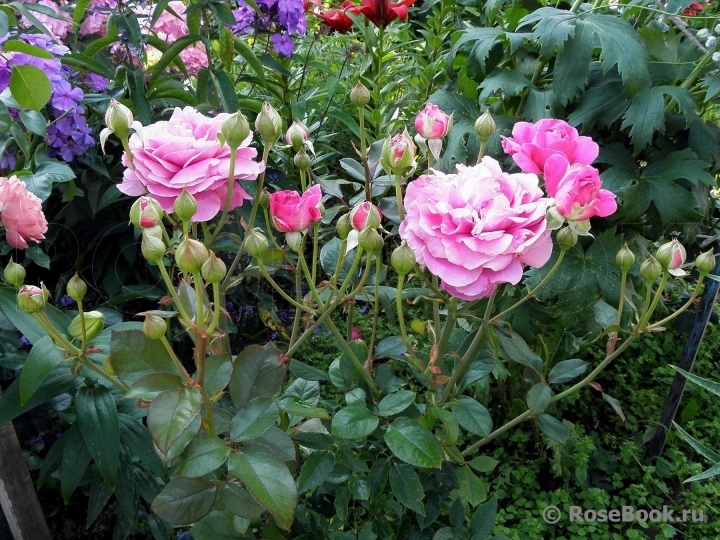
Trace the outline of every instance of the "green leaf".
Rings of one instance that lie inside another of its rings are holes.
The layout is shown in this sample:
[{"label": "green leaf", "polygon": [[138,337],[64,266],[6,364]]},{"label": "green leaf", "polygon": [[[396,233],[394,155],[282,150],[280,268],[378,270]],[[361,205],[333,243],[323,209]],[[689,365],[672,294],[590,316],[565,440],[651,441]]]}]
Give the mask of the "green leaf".
[{"label": "green leaf", "polygon": [[238,109],[238,102],[233,83],[228,74],[223,69],[219,68],[210,73],[224,111],[228,113],[235,113]]},{"label": "green leaf", "polygon": [[685,480],[684,483],[692,482],[696,481],[703,480],[714,477],[720,475],[720,464],[716,464],[716,465],[705,471],[699,474]]},{"label": "green leaf", "polygon": [[280,390],[285,374],[285,366],[279,364],[280,351],[272,345],[261,346],[257,345],[251,345],[242,352],[235,358],[233,371],[230,381],[230,395],[236,407],[240,408],[244,406],[252,399],[258,397],[271,397]]},{"label": "green leaf", "polygon": [[594,42],[594,32],[582,20],[578,20],[575,27],[574,36],[570,38],[563,50],[557,56],[553,71],[553,96],[557,105],[564,106],[576,95],[578,91],[583,89],[588,79]]},{"label": "green leaf", "polygon": [[250,493],[238,482],[229,482],[220,489],[220,496],[226,509],[233,514],[246,519],[255,519],[261,516],[264,511],[264,507],[260,506]]},{"label": "green leaf", "polygon": [[121,444],[129,451],[139,458],[146,467],[156,475],[160,477],[164,477],[166,473],[166,469],[155,450],[151,435],[141,421],[128,415],[120,412],[118,416],[121,440]]},{"label": "green leaf", "polygon": [[653,135],[657,131],[663,132],[665,127],[664,96],[658,86],[650,89],[643,90],[634,97],[623,117],[622,129],[630,128],[630,135],[635,150],[642,150],[652,142]]},{"label": "green leaf", "polygon": [[164,372],[173,373],[176,369],[172,359],[160,340],[152,340],[146,337],[138,325],[138,329],[111,330],[110,353],[110,362],[119,379],[127,385],[131,385],[147,374],[155,372]]},{"label": "green leaf", "polygon": [[378,414],[381,416],[391,416],[400,413],[412,404],[416,397],[414,392],[402,390],[385,396],[378,405]]},{"label": "green leaf", "polygon": [[295,359],[292,359],[289,364],[289,371],[295,376],[310,381],[329,381],[329,377],[326,372]]},{"label": "green leaf", "polygon": [[3,44],[2,49],[5,52],[17,52],[45,59],[54,59],[53,54],[41,48],[16,39],[10,39]]},{"label": "green leaf", "polygon": [[181,390],[163,392],[157,396],[148,409],[147,426],[159,450],[166,455],[172,446],[189,427],[198,415],[202,404],[202,396],[196,388],[188,387]]},{"label": "green leaf", "polygon": [[37,265],[43,268],[49,269],[50,265],[50,259],[48,255],[44,253],[40,247],[36,245],[32,245],[25,250],[25,254],[27,258],[31,260]]},{"label": "green leaf", "polygon": [[471,433],[478,436],[485,437],[491,432],[493,423],[488,410],[474,399],[468,396],[459,396],[451,405],[451,410],[455,415],[459,424],[466,430]]},{"label": "green leaf", "polygon": [[402,505],[410,509],[423,516],[425,515],[425,510],[422,501],[424,497],[424,492],[418,475],[413,467],[407,464],[401,463],[393,466],[390,471],[390,483],[392,491],[395,496]]},{"label": "green leaf", "polygon": [[179,376],[165,372],[156,372],[145,375],[133,383],[129,388],[123,399],[131,399],[147,401],[153,401],[159,393],[166,391],[179,390],[183,388],[182,380]]},{"label": "green leaf", "polygon": [[539,43],[541,56],[548,58],[552,56],[556,49],[563,52],[567,40],[574,35],[576,28],[576,23],[577,15],[572,12],[549,7],[542,7],[534,11],[520,20],[519,28],[530,24],[537,23],[534,28],[533,35],[533,39]]},{"label": "green leaf", "polygon": [[313,490],[324,482],[331,473],[334,467],[336,459],[335,454],[328,450],[315,450],[307,458],[304,463],[297,481],[299,494]]},{"label": "green leaf", "polygon": [[550,403],[552,392],[549,386],[543,382],[534,385],[529,391],[527,395],[527,402],[530,412],[533,416],[537,416],[544,412]]},{"label": "green leaf", "polygon": [[501,97],[505,99],[511,97],[520,95],[525,89],[532,85],[531,81],[521,73],[515,70],[509,70],[498,68],[485,78],[480,85],[481,91],[479,98],[481,102],[485,101],[496,92],[500,92]]},{"label": "green leaf", "polygon": [[247,63],[256,73],[263,87],[268,87],[265,75],[265,70],[261,63],[256,56],[253,51],[245,42],[242,38],[237,37],[234,41],[235,49],[238,54],[244,58]]},{"label": "green leaf", "polygon": [[295,483],[292,476],[283,462],[271,452],[267,451],[265,447],[250,445],[242,448],[232,453],[229,459],[228,473],[240,479],[257,501],[273,515],[280,526],[289,529],[297,502],[297,492]]},{"label": "green leaf", "polygon": [[471,506],[475,507],[487,498],[487,484],[475,475],[475,474],[469,466],[463,466],[456,469],[457,480],[461,491]]},{"label": "green leaf", "polygon": [[287,413],[287,414],[301,417],[312,418],[318,418],[328,420],[331,418],[327,410],[321,407],[314,406],[298,400],[297,398],[285,398],[278,401],[278,407]]},{"label": "green leaf", "polygon": [[493,498],[487,502],[477,507],[474,512],[469,524],[469,532],[472,540],[482,540],[490,536],[494,527],[497,509],[497,499]]},{"label": "green leaf", "polygon": [[52,92],[51,84],[46,74],[40,69],[31,65],[21,65],[19,66],[13,66],[10,76],[10,82],[9,87],[13,97],[19,105],[24,108],[39,111],[49,102]]},{"label": "green leaf", "polygon": [[33,110],[19,110],[19,116],[24,126],[33,133],[42,137],[45,135],[47,128],[47,121],[41,113]]},{"label": "green leaf", "polygon": [[73,22],[78,26],[80,25],[84,15],[85,11],[92,0],[78,0],[75,5],[73,12]]},{"label": "green leaf", "polygon": [[443,454],[439,442],[431,432],[423,428],[414,420],[402,417],[394,420],[385,433],[384,438],[393,454],[401,460],[418,467],[430,467],[439,468],[443,460]]},{"label": "green leaf", "polygon": [[111,488],[115,488],[119,466],[120,432],[116,405],[113,397],[108,387],[96,386],[90,387],[81,387],[76,394],[75,402],[79,427],[89,451],[102,475]]},{"label": "green leaf", "polygon": [[64,438],[62,461],[60,472],[61,494],[66,505],[70,498],[82,479],[92,459],[92,457],[83,439],[78,423],[74,423],[67,432]]},{"label": "green leaf", "polygon": [[625,422],[626,418],[622,410],[620,402],[616,399],[603,392],[602,395],[603,399],[610,404],[617,414],[619,415],[623,422]]},{"label": "green leaf", "polygon": [[234,525],[232,516],[215,511],[212,511],[200,521],[194,524],[190,531],[192,535],[193,540],[240,540],[248,537],[237,531]]},{"label": "green leaf", "polygon": [[714,464],[720,463],[720,455],[711,450],[691,436],[682,428],[673,421],[674,426],[684,440],[689,444],[700,454]]},{"label": "green leaf", "polygon": [[511,360],[515,361],[532,369],[537,375],[542,375],[543,371],[543,362],[541,358],[531,350],[522,337],[516,333],[511,334],[504,329],[497,329],[497,336],[502,348]]},{"label": "green leaf", "polygon": [[197,41],[201,39],[200,36],[194,35],[188,35],[180,38],[173,42],[162,55],[160,59],[154,67],[150,79],[150,84],[153,85],[166,68],[174,61],[178,59],[181,52]]},{"label": "green leaf", "polygon": [[348,487],[352,495],[358,500],[365,501],[369,499],[370,493],[370,489],[368,481],[366,477],[353,476],[348,483]]},{"label": "green leaf", "polygon": [[0,37],[3,37],[9,33],[10,25],[9,19],[7,15],[4,11],[0,11]]},{"label": "green leaf", "polygon": [[567,382],[583,374],[587,369],[588,363],[578,359],[571,359],[569,360],[561,361],[553,367],[548,376],[548,382],[551,384],[559,384]]},{"label": "green leaf", "polygon": [[698,376],[688,372],[676,366],[670,365],[670,367],[681,374],[690,381],[698,385],[708,391],[720,397],[720,383],[704,378]]},{"label": "green leaf", "polygon": [[472,459],[468,464],[472,468],[479,472],[491,472],[496,466],[500,462],[491,457],[483,455],[484,456],[478,456]]},{"label": "green leaf", "polygon": [[24,405],[41,385],[56,365],[60,363],[64,356],[64,351],[56,347],[51,337],[46,335],[38,341],[33,347],[26,359],[20,377],[20,404]]},{"label": "green leaf", "polygon": [[247,442],[250,444],[264,446],[269,449],[285,462],[292,462],[297,460],[295,445],[288,434],[277,426],[272,426],[260,436]]},{"label": "green leaf", "polygon": [[605,127],[609,127],[622,116],[628,107],[629,103],[624,93],[624,88],[619,77],[614,77],[609,74],[596,81],[591,78],[590,88],[578,99],[575,109],[568,115],[568,122],[574,126],[582,126],[587,130],[594,128],[596,124]]},{"label": "green leaf", "polygon": [[213,396],[225,388],[229,382],[233,369],[233,365],[230,354],[218,354],[210,356],[206,359],[205,378],[205,388],[209,396]]},{"label": "green leaf", "polygon": [[369,436],[377,427],[379,423],[377,416],[365,407],[361,405],[350,405],[338,411],[334,416],[332,422],[332,434],[337,437],[344,439],[363,439]]},{"label": "green leaf", "polygon": [[145,86],[144,74],[141,68],[127,69],[127,82],[131,100],[138,119],[143,125],[147,125],[151,123],[151,108],[146,95]]},{"label": "green leaf", "polygon": [[249,402],[232,418],[230,429],[230,438],[235,442],[241,442],[256,438],[261,435],[275,423],[279,413],[277,403],[272,399],[268,397],[257,397]]},{"label": "green leaf", "polygon": [[215,500],[217,490],[215,484],[207,480],[192,478],[177,477],[170,480],[161,492],[152,503],[152,509],[158,516],[171,525],[187,525],[198,521],[209,512]]},{"label": "green leaf", "polygon": [[204,431],[201,431],[199,436],[190,443],[181,456],[180,461],[174,473],[179,476],[190,477],[200,477],[211,473],[223,465],[227,460],[230,454],[230,447],[226,445],[224,441],[219,438]]},{"label": "green leaf", "polygon": [[99,516],[112,494],[112,490],[105,482],[100,475],[96,475],[91,484],[89,492],[86,528],[89,528]]},{"label": "green leaf", "polygon": [[702,86],[707,89],[706,95],[704,101],[705,102],[709,101],[719,94],[720,94],[720,75],[709,75],[704,78],[702,82]]},{"label": "green leaf", "polygon": [[558,420],[552,416],[547,414],[542,414],[537,418],[540,429],[551,439],[561,444],[565,444],[569,435],[569,429]]}]

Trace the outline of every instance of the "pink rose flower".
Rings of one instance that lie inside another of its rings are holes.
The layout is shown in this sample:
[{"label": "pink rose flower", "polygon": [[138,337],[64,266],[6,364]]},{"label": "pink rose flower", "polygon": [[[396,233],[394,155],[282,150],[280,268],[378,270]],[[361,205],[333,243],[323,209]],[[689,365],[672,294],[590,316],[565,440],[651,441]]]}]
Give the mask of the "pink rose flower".
[{"label": "pink rose flower", "polygon": [[363,339],[363,335],[360,330],[357,326],[353,326],[351,329],[351,339],[354,340],[361,340]]},{"label": "pink rose flower", "polygon": [[354,207],[350,213],[350,218],[352,226],[356,230],[361,231],[369,226],[376,228],[380,225],[382,217],[381,210],[369,201],[364,201],[364,202]]},{"label": "pink rose flower", "polygon": [[[173,212],[173,204],[184,188],[197,199],[198,209],[193,221],[209,221],[223,208],[227,192],[231,148],[218,142],[217,135],[223,122],[229,115],[224,113],[212,118],[203,115],[190,107],[182,109],[176,108],[169,120],[157,122],[133,134],[128,140],[133,163],[124,154],[123,162],[127,168],[124,173],[124,181],[117,186],[121,192],[133,196],[148,195],[157,200],[166,212]],[[235,170],[235,180],[254,180],[264,169],[264,163],[253,161],[257,154],[256,149],[248,147],[253,138],[251,133],[238,149]],[[251,199],[239,183],[235,181],[229,210],[242,205],[244,199]]]},{"label": "pink rose flower", "polygon": [[513,137],[503,137],[502,144],[504,151],[510,155],[523,172],[543,175],[546,161],[550,156],[559,154],[565,156],[568,162],[572,164],[590,165],[597,157],[599,152],[599,147],[590,137],[580,136],[577,130],[562,120],[552,119],[544,119],[533,124],[525,122],[519,122],[514,125],[512,133]]},{"label": "pink rose flower", "polygon": [[597,169],[589,165],[569,164],[567,159],[561,153],[549,157],[545,164],[545,187],[549,196],[554,198],[557,209],[560,215],[572,221],[584,221],[594,217],[605,217],[614,213],[617,209],[616,195],[611,192],[601,188],[602,183]]},{"label": "pink rose flower", "polygon": [[43,239],[48,227],[47,222],[42,210],[42,202],[38,197],[27,191],[25,183],[14,176],[8,178],[0,177],[0,219],[5,230],[7,241],[17,249],[26,249],[29,241],[38,242]]},{"label": "pink rose flower", "polygon": [[458,166],[458,174],[437,173],[422,176],[408,185],[404,204],[406,216],[400,226],[400,235],[414,253],[418,262],[442,280],[442,287],[452,295],[468,301],[490,296],[501,283],[517,284],[523,276],[523,265],[541,267],[549,260],[552,250],[552,242],[545,218],[548,202],[538,184],[538,177],[532,174],[507,174],[502,171],[498,162],[490,157],[484,157],[481,163],[472,167]]},{"label": "pink rose flower", "polygon": [[321,217],[320,207],[322,196],[320,185],[313,185],[301,195],[297,192],[288,190],[280,191],[270,194],[270,212],[276,228],[281,232],[296,232],[305,230],[314,222],[320,221]]},{"label": "pink rose flower", "polygon": [[426,139],[440,139],[446,136],[452,127],[452,122],[451,117],[446,114],[436,105],[432,103],[427,103],[425,107],[417,116],[415,120],[415,126],[418,133]]}]

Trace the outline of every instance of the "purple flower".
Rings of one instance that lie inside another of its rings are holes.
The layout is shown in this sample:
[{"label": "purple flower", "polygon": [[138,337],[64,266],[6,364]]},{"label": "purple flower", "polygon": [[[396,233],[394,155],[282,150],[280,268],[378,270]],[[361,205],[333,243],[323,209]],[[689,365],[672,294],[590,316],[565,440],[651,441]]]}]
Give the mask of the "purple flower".
[{"label": "purple flower", "polygon": [[48,128],[47,135],[50,148],[49,154],[53,157],[61,156],[65,161],[72,161],[76,156],[85,154],[89,148],[95,144],[95,141],[91,134],[92,130],[87,124],[85,117],[83,116],[84,110],[82,107],[75,107],[73,113],[61,118]]},{"label": "purple flower", "polygon": [[286,57],[290,57],[294,49],[294,43],[292,39],[287,33],[274,33],[272,36],[272,41],[274,50],[280,54]]},{"label": "purple flower", "polygon": [[22,344],[27,346],[31,346],[32,344],[28,338],[24,335],[22,335],[20,339],[20,340]]},{"label": "purple flower", "polygon": [[0,169],[10,171],[14,171],[16,163],[16,158],[14,153],[15,152],[7,149],[0,156]]},{"label": "purple flower", "polygon": [[83,97],[83,93],[81,89],[77,87],[72,87],[67,81],[61,81],[54,86],[54,90],[51,102],[52,106],[62,112],[75,108],[78,102],[82,101]]},{"label": "purple flower", "polygon": [[73,299],[68,295],[64,295],[60,300],[60,302],[61,306],[66,308],[71,306],[75,304],[75,300]]},{"label": "purple flower", "polygon": [[102,76],[92,73],[88,73],[86,77],[86,83],[91,91],[98,92],[103,92],[107,90],[110,80]]}]

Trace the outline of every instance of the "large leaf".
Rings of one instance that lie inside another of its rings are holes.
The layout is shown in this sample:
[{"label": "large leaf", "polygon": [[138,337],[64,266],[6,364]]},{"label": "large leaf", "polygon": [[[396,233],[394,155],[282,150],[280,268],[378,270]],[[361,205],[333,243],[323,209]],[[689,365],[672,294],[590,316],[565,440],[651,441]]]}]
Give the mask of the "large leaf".
[{"label": "large leaf", "polygon": [[146,375],[134,382],[129,388],[123,399],[130,399],[141,400],[151,402],[159,394],[164,391],[179,390],[183,388],[182,381],[179,376],[165,372],[154,372]]},{"label": "large leaf", "polygon": [[56,347],[53,341],[49,336],[45,336],[36,343],[26,358],[20,378],[20,404],[24,405],[40,386],[56,365],[60,363],[64,356],[64,351]]},{"label": "large leaf", "polygon": [[494,498],[489,501],[477,507],[474,512],[469,524],[469,532],[472,540],[482,540],[490,536],[494,526],[497,509],[497,499]]},{"label": "large leaf", "polygon": [[173,525],[186,525],[198,521],[209,512],[215,500],[216,494],[216,487],[214,483],[204,479],[178,477],[171,480],[153,502],[152,510],[165,521]]},{"label": "large leaf", "polygon": [[543,372],[543,362],[541,358],[531,350],[523,338],[517,333],[510,333],[503,329],[499,329],[497,335],[501,346],[509,358],[532,369],[536,373],[541,376]]},{"label": "large leaf", "polygon": [[11,71],[9,88],[14,98],[20,106],[32,110],[39,111],[49,102],[52,92],[52,87],[47,75],[40,69],[32,65],[20,65],[13,67]]},{"label": "large leaf", "polygon": [[157,372],[177,373],[172,359],[160,340],[151,340],[139,329],[127,329],[117,331],[111,329],[110,354],[110,362],[121,381],[130,386],[144,376],[150,373]]},{"label": "large leaf", "polygon": [[553,55],[556,50],[563,51],[565,47],[567,40],[575,35],[577,15],[571,11],[548,7],[544,7],[534,10],[520,21],[519,27],[535,24],[533,35],[533,39],[539,43],[541,55],[547,58]]},{"label": "large leaf", "polygon": [[377,427],[379,423],[379,419],[370,410],[363,406],[358,404],[354,404],[339,410],[333,418],[332,425],[332,433],[337,437],[344,439],[363,439],[369,436]]},{"label": "large leaf", "polygon": [[552,392],[549,386],[545,382],[540,382],[531,387],[527,395],[527,402],[530,412],[533,416],[537,416],[544,412],[550,403]]},{"label": "large leaf", "polygon": [[283,462],[274,454],[262,446],[248,445],[231,454],[229,461],[228,473],[240,479],[257,501],[273,515],[280,526],[289,529],[297,502],[297,489],[292,476]]},{"label": "large leaf", "polygon": [[557,419],[550,415],[546,414],[541,414],[538,418],[538,424],[541,430],[551,439],[564,445],[569,435],[569,429]]},{"label": "large leaf", "polygon": [[116,404],[110,390],[106,387],[97,385],[92,387],[82,386],[76,394],[75,402],[77,414],[77,421],[88,449],[101,473],[111,488],[115,488],[119,466],[120,432]]},{"label": "large leaf", "polygon": [[421,515],[425,516],[425,510],[422,501],[424,497],[424,492],[418,475],[413,467],[407,464],[401,463],[392,467],[390,471],[390,483],[392,491],[395,496],[402,505],[412,510]]},{"label": "large leaf", "polygon": [[203,431],[188,446],[180,458],[179,463],[174,473],[180,476],[191,477],[200,477],[211,473],[223,465],[230,455],[230,449],[225,442],[216,436],[207,433]]},{"label": "large leaf", "polygon": [[312,490],[321,485],[325,481],[332,471],[335,464],[335,454],[328,450],[316,450],[309,455],[303,464],[298,480],[298,492],[301,493]]},{"label": "large leaf", "polygon": [[252,399],[258,397],[271,397],[280,390],[285,374],[285,365],[279,365],[280,351],[272,345],[261,346],[252,344],[235,358],[233,371],[230,381],[230,395],[235,405],[239,408],[243,407]]},{"label": "large leaf", "polygon": [[391,416],[403,411],[413,403],[415,399],[415,393],[407,390],[402,390],[388,395],[383,398],[378,405],[378,414],[381,416]]},{"label": "large leaf", "polygon": [[220,496],[226,509],[233,514],[248,519],[254,519],[260,517],[264,511],[264,507],[260,506],[250,493],[238,482],[229,482],[220,489]]},{"label": "large leaf", "polygon": [[232,419],[230,427],[230,437],[232,441],[239,442],[250,440],[260,436],[274,424],[279,415],[277,403],[272,399],[268,397],[257,397],[248,402]]},{"label": "large leaf", "polygon": [[431,467],[438,468],[442,465],[443,455],[439,442],[433,434],[419,425],[416,421],[405,417],[395,419],[388,428],[384,436],[386,443],[395,456],[408,463],[420,467]]},{"label": "large leaf", "polygon": [[491,432],[493,423],[490,414],[486,408],[471,397],[467,396],[459,396],[454,403],[451,404],[451,410],[455,415],[459,424],[466,430],[472,434],[484,437]]},{"label": "large leaf", "polygon": [[92,458],[81,433],[78,423],[76,421],[66,433],[64,440],[62,460],[62,465],[60,471],[61,492],[64,501],[66,505],[70,498],[82,479]]},{"label": "large leaf", "polygon": [[567,382],[583,374],[587,369],[588,363],[582,360],[576,359],[572,359],[559,362],[554,366],[548,375],[548,382],[551,384],[559,384]]},{"label": "large leaf", "polygon": [[199,414],[202,404],[202,396],[196,388],[188,387],[181,390],[163,392],[153,401],[148,410],[147,423],[148,428],[159,450],[167,455],[171,447],[190,426]]},{"label": "large leaf", "polygon": [[121,444],[130,452],[139,458],[148,469],[158,476],[162,477],[166,474],[166,470],[159,457],[154,447],[151,435],[141,421],[128,415],[120,412],[118,416],[121,438]]},{"label": "large leaf", "polygon": [[695,375],[680,368],[671,365],[670,367],[681,374],[691,382],[720,397],[720,383]]}]

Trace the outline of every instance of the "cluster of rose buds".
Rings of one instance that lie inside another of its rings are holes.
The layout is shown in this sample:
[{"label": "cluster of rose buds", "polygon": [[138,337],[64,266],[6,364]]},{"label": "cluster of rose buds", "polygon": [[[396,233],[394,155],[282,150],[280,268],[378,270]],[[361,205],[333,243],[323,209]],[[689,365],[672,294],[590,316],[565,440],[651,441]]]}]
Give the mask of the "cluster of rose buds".
[{"label": "cluster of rose buds", "polygon": [[[676,238],[669,242],[665,243],[658,248],[655,255],[651,255],[641,263],[639,271],[642,278],[649,283],[656,281],[665,271],[674,276],[679,277],[687,275],[683,268],[686,261],[686,250]],[[712,249],[698,255],[694,263],[701,279],[715,269],[715,257]],[[626,272],[635,264],[635,256],[626,243],[617,254],[615,259],[622,272]]]}]

